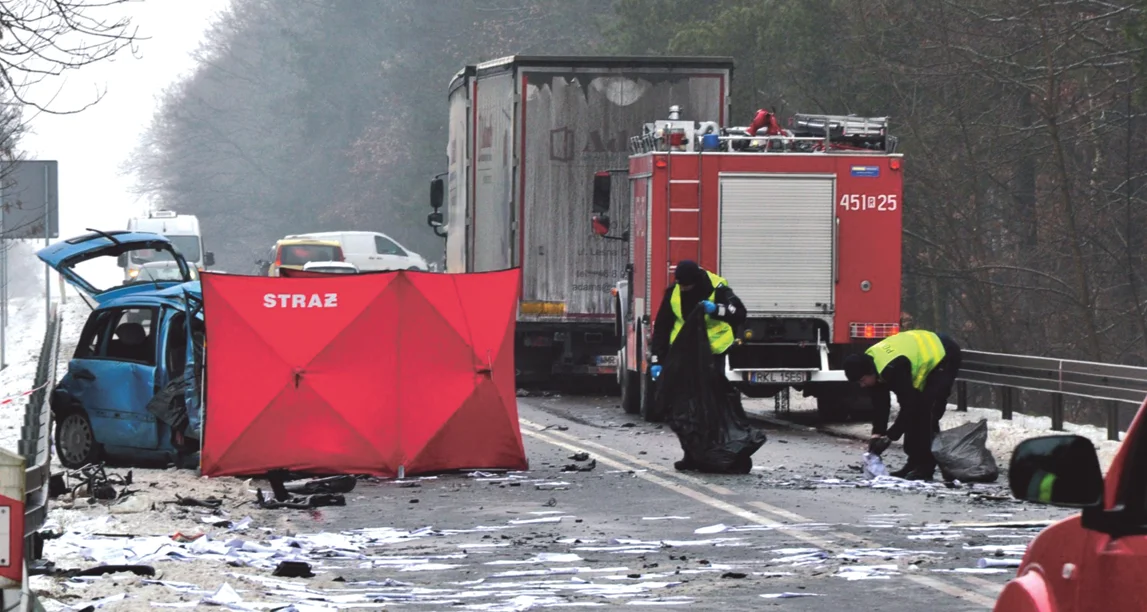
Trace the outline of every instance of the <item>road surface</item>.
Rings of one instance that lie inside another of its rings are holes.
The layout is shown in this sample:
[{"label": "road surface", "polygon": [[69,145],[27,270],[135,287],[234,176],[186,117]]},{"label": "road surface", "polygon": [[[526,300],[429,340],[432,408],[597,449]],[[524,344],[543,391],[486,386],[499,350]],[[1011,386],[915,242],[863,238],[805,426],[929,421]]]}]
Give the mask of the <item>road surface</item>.
[{"label": "road surface", "polygon": [[[1005,501],[1004,485],[949,489],[942,485],[907,491],[856,486],[864,482],[858,470],[863,444],[813,433],[773,429],[768,443],[754,456],[756,467],[749,476],[717,476],[677,473],[671,466],[681,451],[669,429],[626,417],[609,398],[527,398],[519,402],[523,436],[530,463],[529,472],[478,477],[450,476],[418,481],[416,486],[364,482],[346,508],[323,509],[321,522],[328,528],[351,529],[384,526],[413,530],[431,525],[445,535],[385,545],[391,565],[348,569],[338,574],[347,581],[402,580],[419,609],[460,606],[491,610],[525,610],[551,605],[600,606],[642,605],[703,610],[771,609],[818,610],[860,609],[954,611],[988,609],[1014,568],[991,573],[967,573],[982,556],[994,557],[996,547],[1025,545],[1040,529],[1005,525],[1063,517],[1063,511]],[[562,472],[574,453],[588,452],[597,465],[589,472]]]}]

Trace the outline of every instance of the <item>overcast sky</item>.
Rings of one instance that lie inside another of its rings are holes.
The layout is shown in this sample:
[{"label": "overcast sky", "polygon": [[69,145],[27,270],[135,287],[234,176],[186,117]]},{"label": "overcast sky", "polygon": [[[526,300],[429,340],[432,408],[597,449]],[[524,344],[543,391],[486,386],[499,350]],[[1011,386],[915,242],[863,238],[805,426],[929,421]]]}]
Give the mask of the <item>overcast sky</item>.
[{"label": "overcast sky", "polygon": [[28,94],[39,103],[56,97],[52,108],[74,111],[95,99],[99,91],[107,91],[100,103],[76,115],[48,115],[28,108],[25,115],[30,119],[30,132],[21,143],[28,159],[50,159],[59,161],[60,233],[61,239],[80,233],[87,227],[102,229],[125,229],[128,216],[145,205],[130,192],[134,177],[119,174],[149,123],[162,90],[193,68],[191,54],[199,45],[212,19],[228,6],[228,0],[145,0],[130,2],[110,9],[130,15],[142,38],[134,55],[126,48],[111,61],[91,65],[35,86]]}]

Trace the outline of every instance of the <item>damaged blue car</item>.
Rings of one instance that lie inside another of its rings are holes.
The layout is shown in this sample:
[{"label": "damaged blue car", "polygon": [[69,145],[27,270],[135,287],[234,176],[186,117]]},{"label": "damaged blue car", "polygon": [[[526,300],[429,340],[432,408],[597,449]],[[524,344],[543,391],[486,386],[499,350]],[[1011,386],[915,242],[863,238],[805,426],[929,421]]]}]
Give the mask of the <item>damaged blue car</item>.
[{"label": "damaged blue car", "polygon": [[[86,296],[92,309],[64,375],[49,398],[54,421],[56,453],[61,463],[70,470],[101,461],[129,464],[173,463],[180,465],[198,456],[202,430],[201,389],[205,335],[201,290],[188,264],[168,239],[158,234],[123,231],[94,231],[43,248],[36,255]],[[118,276],[108,288],[97,288],[98,267],[88,265],[102,258],[117,259],[137,250],[153,250],[176,264],[178,275],[121,284]]]}]

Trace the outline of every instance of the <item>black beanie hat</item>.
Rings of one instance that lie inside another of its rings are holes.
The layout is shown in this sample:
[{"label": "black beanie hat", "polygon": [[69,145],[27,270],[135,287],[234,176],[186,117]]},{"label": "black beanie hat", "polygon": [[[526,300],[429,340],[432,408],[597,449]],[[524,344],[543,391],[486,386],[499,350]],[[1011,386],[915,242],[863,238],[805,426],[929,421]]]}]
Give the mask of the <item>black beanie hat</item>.
[{"label": "black beanie hat", "polygon": [[875,364],[872,358],[866,354],[861,353],[847,356],[844,360],[843,367],[847,379],[852,382],[856,382],[865,375],[876,374]]},{"label": "black beanie hat", "polygon": [[696,262],[691,260],[683,260],[677,264],[675,272],[675,277],[678,283],[684,285],[693,285],[704,279],[704,272]]}]

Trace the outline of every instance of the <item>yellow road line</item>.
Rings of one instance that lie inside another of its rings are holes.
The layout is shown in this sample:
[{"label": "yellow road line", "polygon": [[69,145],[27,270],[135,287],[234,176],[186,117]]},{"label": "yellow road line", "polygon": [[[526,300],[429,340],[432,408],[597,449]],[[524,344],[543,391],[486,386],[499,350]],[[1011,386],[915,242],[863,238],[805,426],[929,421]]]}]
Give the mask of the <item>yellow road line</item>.
[{"label": "yellow road line", "polygon": [[[576,452],[591,448],[598,450],[597,460],[601,463],[619,470],[634,470],[633,464],[646,468],[648,472],[637,473],[636,476],[661,487],[758,525],[768,526],[787,536],[814,544],[821,548],[831,548],[832,542],[799,530],[788,528],[783,524],[766,516],[712,496],[674,481],[679,480],[696,484],[710,490],[721,489],[721,495],[733,495],[732,491],[727,488],[709,484],[694,476],[679,473],[601,444],[585,440],[567,433],[551,430],[525,419],[520,419],[521,424],[528,428],[521,430],[523,434],[557,447]],[[967,590],[939,579],[904,573],[905,578],[918,584],[990,609],[994,606],[994,600],[979,593]],[[755,501],[750,504],[766,513],[789,520],[804,523],[815,522],[798,514],[761,502]],[[878,543],[848,532],[832,531],[831,536],[879,547]],[[988,581],[981,581],[990,585],[995,592],[1002,588]],[[662,474],[668,478],[656,475],[650,472]]]}]

